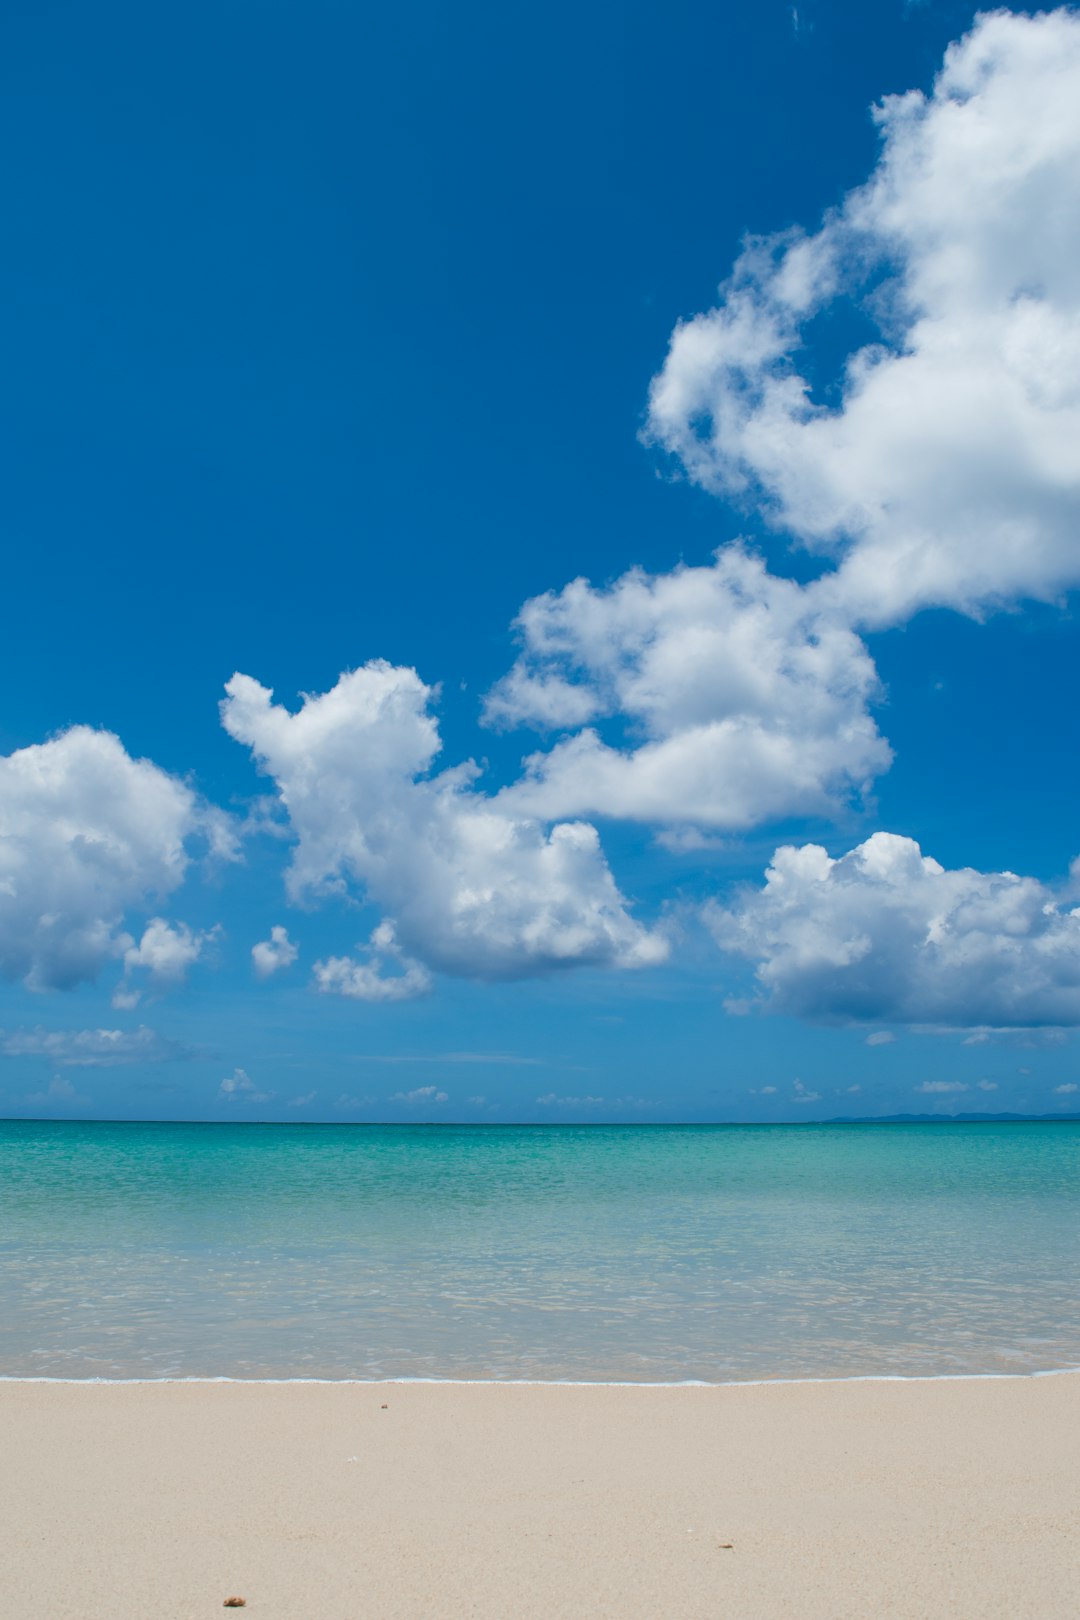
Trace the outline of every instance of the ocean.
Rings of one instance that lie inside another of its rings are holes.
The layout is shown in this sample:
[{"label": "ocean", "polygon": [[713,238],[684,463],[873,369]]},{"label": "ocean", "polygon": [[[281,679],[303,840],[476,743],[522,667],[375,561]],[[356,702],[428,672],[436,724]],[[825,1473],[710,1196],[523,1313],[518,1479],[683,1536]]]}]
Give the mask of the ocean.
[{"label": "ocean", "polygon": [[1080,1124],[986,1124],[664,1127],[427,1127],[4,1123],[0,1125],[0,1376],[77,1378],[411,1378],[668,1381],[1032,1372],[1080,1365]]}]

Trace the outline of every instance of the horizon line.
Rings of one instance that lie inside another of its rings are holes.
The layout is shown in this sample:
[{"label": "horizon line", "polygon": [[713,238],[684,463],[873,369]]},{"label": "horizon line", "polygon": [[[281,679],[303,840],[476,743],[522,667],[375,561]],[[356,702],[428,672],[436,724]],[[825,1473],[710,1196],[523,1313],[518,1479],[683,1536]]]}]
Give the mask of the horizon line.
[{"label": "horizon line", "polygon": [[399,1128],[500,1130],[505,1129],[602,1129],[606,1128],[659,1129],[769,1128],[798,1129],[826,1126],[976,1124],[1056,1124],[1080,1123],[1080,1114],[1017,1114],[1006,1111],[998,1114],[976,1113],[950,1115],[908,1114],[873,1116],[833,1116],[826,1119],[766,1120],[524,1120],[310,1120],[270,1119],[96,1118],[41,1116],[0,1116],[0,1124],[101,1125],[285,1128],[290,1129],[353,1128],[395,1129]]}]

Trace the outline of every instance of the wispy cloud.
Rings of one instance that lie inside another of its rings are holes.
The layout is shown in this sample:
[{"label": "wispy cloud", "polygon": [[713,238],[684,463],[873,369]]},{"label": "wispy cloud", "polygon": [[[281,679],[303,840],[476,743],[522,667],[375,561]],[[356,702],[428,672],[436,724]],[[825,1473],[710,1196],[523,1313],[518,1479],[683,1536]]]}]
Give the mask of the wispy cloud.
[{"label": "wispy cloud", "polygon": [[536,1106],[571,1111],[587,1111],[602,1110],[607,1111],[646,1110],[660,1106],[657,1102],[639,1097],[618,1097],[610,1098],[590,1095],[580,1096],[559,1096],[552,1092],[536,1098]]},{"label": "wispy cloud", "polygon": [[354,1061],[394,1065],[407,1064],[485,1064],[519,1066],[548,1066],[540,1059],[511,1053],[458,1051],[445,1053],[423,1054],[414,1053],[400,1054],[356,1054]]},{"label": "wispy cloud", "polygon": [[104,1068],[142,1063],[158,1063],[185,1059],[195,1056],[192,1049],[145,1026],[129,1031],[114,1029],[51,1030],[38,1026],[32,1029],[0,1030],[0,1055],[11,1057],[42,1057],[58,1067]]}]

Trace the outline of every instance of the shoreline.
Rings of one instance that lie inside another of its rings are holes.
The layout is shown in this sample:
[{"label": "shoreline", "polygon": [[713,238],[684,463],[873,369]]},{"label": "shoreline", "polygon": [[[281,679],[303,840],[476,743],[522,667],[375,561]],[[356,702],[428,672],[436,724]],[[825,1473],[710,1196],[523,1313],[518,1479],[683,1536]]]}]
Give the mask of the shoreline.
[{"label": "shoreline", "polygon": [[647,1390],[772,1388],[861,1384],[927,1384],[999,1381],[1024,1381],[1080,1375],[1080,1364],[1015,1372],[973,1372],[930,1374],[877,1373],[720,1380],[682,1379],[665,1380],[474,1378],[401,1375],[377,1378],[308,1376],[250,1377],[227,1374],[205,1374],[116,1377],[92,1376],[81,1378],[56,1375],[0,1374],[0,1385],[54,1385],[68,1387],[101,1386],[108,1387],[205,1386],[357,1388],[426,1386],[440,1388],[633,1389]]},{"label": "shoreline", "polygon": [[1064,1620],[1080,1611],[1080,1371],[703,1385],[205,1380],[105,1382],[16,1379],[0,1382],[0,1508],[7,1532],[0,1574],[0,1612],[16,1614],[46,1605],[56,1620],[188,1620],[220,1612],[226,1595],[242,1594],[253,1618],[303,1620],[329,1612],[391,1620],[601,1620],[748,1620],[942,1619],[960,1614],[995,1620]]}]

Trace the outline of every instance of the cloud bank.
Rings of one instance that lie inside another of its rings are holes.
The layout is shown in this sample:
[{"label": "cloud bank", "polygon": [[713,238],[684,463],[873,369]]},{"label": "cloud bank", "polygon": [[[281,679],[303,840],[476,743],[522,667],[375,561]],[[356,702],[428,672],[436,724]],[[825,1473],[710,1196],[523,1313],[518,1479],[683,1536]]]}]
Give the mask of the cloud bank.
[{"label": "cloud bank", "polygon": [[143,1025],[129,1031],[114,1029],[50,1030],[40,1027],[32,1029],[0,1030],[0,1054],[9,1057],[42,1057],[58,1067],[106,1068],[141,1063],[157,1063],[182,1059],[192,1055],[191,1049]]},{"label": "cloud bank", "polygon": [[945,869],[910,839],[879,832],[837,860],[815,844],[777,849],[761,889],[744,891],[730,907],[707,904],[704,917],[721,949],[753,960],[765,1007],[818,1021],[881,1022],[969,1027],[1075,1026],[1080,1023],[1080,907],[1076,903],[1080,863],[1074,869],[1071,887],[1060,893],[1028,876]]}]

